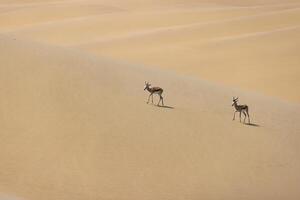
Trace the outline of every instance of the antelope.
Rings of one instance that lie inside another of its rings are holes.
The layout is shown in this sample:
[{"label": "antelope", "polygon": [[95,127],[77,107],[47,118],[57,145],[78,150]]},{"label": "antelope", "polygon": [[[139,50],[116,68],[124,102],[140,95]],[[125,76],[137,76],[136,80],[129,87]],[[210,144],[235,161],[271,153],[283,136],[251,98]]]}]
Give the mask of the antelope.
[{"label": "antelope", "polygon": [[155,94],[159,95],[160,98],[158,103],[157,105],[158,107],[161,100],[162,102],[162,106],[164,106],[162,94],[163,93],[163,89],[159,87],[151,87],[151,84],[147,82],[145,82],[145,85],[144,90],[146,90],[150,93],[148,97],[147,104],[149,103],[150,97],[152,97],[152,105],[153,103],[153,94]]},{"label": "antelope", "polygon": [[233,102],[232,106],[234,106],[235,110],[233,118],[233,120],[235,120],[235,116],[236,112],[239,112],[240,123],[241,121],[241,114],[243,113],[245,115],[244,122],[244,124],[247,116],[248,118],[248,122],[250,125],[250,117],[248,111],[248,106],[246,105],[238,105],[238,98],[234,98],[233,96]]}]

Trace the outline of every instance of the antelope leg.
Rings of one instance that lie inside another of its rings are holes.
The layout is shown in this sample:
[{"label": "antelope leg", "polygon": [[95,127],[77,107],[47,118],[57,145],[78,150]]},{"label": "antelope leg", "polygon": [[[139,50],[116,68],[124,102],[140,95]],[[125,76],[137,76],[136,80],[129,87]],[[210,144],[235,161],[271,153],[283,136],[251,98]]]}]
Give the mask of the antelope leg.
[{"label": "antelope leg", "polygon": [[151,94],[148,96],[147,105],[149,102]]},{"label": "antelope leg", "polygon": [[159,106],[160,100],[161,102],[161,98],[160,96],[157,106]]},{"label": "antelope leg", "polygon": [[241,123],[241,112],[242,114],[241,110],[239,114],[240,121]]},{"label": "antelope leg", "polygon": [[244,124],[246,119],[246,114],[244,110],[243,112],[244,118]]},{"label": "antelope leg", "polygon": [[248,122],[250,125],[250,117],[248,112],[247,110]]},{"label": "antelope leg", "polygon": [[233,120],[235,120],[235,115],[237,111],[234,112]]}]

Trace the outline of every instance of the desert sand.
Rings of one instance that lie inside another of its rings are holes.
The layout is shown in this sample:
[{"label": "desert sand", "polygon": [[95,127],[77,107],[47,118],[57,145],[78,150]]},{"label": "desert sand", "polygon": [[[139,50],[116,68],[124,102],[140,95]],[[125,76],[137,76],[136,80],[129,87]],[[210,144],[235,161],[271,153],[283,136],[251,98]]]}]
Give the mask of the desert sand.
[{"label": "desert sand", "polygon": [[[0,199],[15,200],[99,199],[108,200],[183,200],[258,200],[298,200],[300,196],[300,135],[300,56],[300,0],[281,1],[277,0],[219,0],[207,1],[186,0],[146,1],[130,0],[101,1],[91,0],[1,0],[0,5],[0,164]],[[148,93],[143,90],[145,80],[164,89],[165,108],[146,103]],[[233,96],[239,96],[240,102],[248,104],[252,123],[248,125],[232,119],[234,110],[231,105]]]}]

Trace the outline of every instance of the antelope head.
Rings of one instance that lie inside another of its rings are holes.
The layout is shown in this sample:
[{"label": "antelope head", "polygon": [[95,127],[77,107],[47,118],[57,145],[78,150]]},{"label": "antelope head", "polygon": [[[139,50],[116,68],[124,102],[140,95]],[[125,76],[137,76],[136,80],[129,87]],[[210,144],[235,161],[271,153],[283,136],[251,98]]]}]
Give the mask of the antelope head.
[{"label": "antelope head", "polygon": [[145,81],[145,85],[144,90],[148,89],[151,85],[151,84]]},{"label": "antelope head", "polygon": [[233,97],[233,101],[232,106],[234,106],[237,102],[238,100],[238,96],[237,98]]}]

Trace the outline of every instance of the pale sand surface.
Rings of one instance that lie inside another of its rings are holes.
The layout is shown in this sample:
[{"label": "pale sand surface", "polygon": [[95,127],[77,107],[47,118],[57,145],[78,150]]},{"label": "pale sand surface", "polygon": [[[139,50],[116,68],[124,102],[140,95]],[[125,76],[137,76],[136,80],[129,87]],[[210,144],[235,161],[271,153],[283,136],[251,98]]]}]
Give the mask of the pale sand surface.
[{"label": "pale sand surface", "polygon": [[20,38],[24,38],[52,45],[67,46],[114,59],[133,63],[137,63],[154,67],[174,70],[181,74],[191,75],[232,87],[237,87],[245,90],[254,91],[300,103],[300,93],[295,91],[300,90],[299,67],[300,59],[299,55],[300,47],[300,1],[249,1],[245,0],[183,1],[178,0],[158,1],[138,1],[134,0],[102,1],[66,1],[30,1],[0,4],[0,32]]},{"label": "pale sand surface", "polygon": [[17,197],[9,195],[0,195],[0,199],[3,200],[22,200],[22,198]]},{"label": "pale sand surface", "polygon": [[[131,0],[101,1],[63,0],[59,1],[17,0],[2,0],[0,4],[0,129],[0,199],[30,199],[34,200],[70,199],[179,200],[185,199],[228,200],[255,200],[259,199],[274,200],[298,200],[300,196],[300,162],[299,158],[300,146],[300,92],[299,68],[300,28],[300,1],[258,0],[225,0],[203,1],[190,0],[144,1]],[[232,96],[239,96],[241,102],[249,105],[253,125],[244,125],[232,120],[233,110],[231,103]],[[145,79],[164,88],[165,108],[146,104],[148,94],[143,89]]]}]

